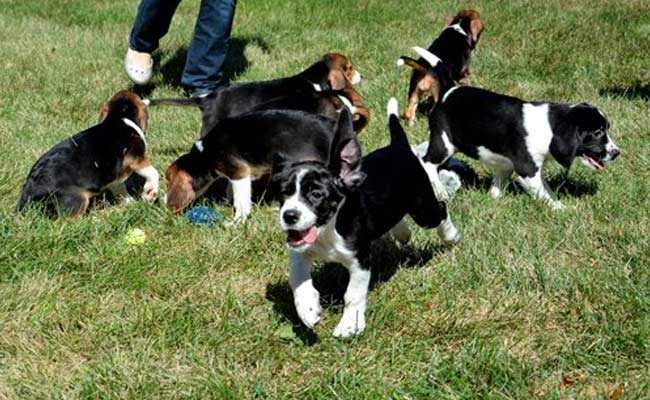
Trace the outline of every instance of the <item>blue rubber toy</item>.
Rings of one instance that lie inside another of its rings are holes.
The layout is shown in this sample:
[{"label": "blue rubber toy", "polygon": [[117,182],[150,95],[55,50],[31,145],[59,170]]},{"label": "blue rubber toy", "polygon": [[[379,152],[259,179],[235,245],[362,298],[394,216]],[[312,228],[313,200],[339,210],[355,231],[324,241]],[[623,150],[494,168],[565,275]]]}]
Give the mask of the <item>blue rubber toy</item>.
[{"label": "blue rubber toy", "polygon": [[220,213],[213,209],[208,207],[202,206],[198,206],[192,208],[187,211],[185,215],[188,221],[193,224],[199,225],[216,226],[223,222],[225,219]]}]

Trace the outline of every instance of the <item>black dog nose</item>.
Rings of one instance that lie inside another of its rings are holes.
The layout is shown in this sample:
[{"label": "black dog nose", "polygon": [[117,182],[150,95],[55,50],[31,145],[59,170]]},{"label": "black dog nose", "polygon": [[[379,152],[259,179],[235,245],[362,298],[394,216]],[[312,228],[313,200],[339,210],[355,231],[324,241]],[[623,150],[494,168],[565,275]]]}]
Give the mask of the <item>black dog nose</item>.
[{"label": "black dog nose", "polygon": [[289,225],[291,225],[298,221],[300,217],[300,211],[293,209],[291,209],[284,212],[282,217],[285,223]]},{"label": "black dog nose", "polygon": [[620,153],[619,149],[616,148],[612,150],[610,154],[611,160],[612,160],[616,159],[619,155]]}]

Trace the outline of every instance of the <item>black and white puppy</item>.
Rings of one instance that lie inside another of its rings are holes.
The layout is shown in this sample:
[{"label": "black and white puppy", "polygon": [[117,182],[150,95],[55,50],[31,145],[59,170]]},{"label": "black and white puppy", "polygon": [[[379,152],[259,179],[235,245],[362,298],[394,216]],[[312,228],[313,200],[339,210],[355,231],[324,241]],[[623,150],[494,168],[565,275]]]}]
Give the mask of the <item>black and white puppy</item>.
[{"label": "black and white puppy", "polygon": [[350,84],[355,85],[360,83],[361,75],[353,66],[348,57],[338,53],[328,53],[319,60],[301,72],[293,76],[264,81],[236,83],[229,86],[220,88],[207,97],[185,99],[181,98],[163,99],[151,99],[147,101],[150,106],[161,105],[184,105],[198,106],[202,112],[202,126],[200,136],[204,138],[221,120],[250,112],[259,105],[282,97],[308,94],[325,90],[341,90]]},{"label": "black and white puppy", "polygon": [[16,211],[21,212],[29,203],[41,203],[51,215],[59,212],[71,216],[76,216],[85,212],[92,198],[105,190],[111,191],[115,197],[127,201],[131,201],[123,182],[134,172],[146,179],[142,197],[149,202],[155,201],[158,191],[159,175],[146,156],[146,142],[145,135],[147,124],[146,105],[137,94],[127,91],[119,91],[102,108],[100,114],[100,123],[81,132],[57,144],[39,158],[32,168],[23,187]]},{"label": "black and white puppy", "polygon": [[309,161],[291,161],[276,155],[272,180],[280,199],[279,225],[287,235],[291,271],[290,280],[298,316],[307,327],[312,328],[321,320],[322,313],[319,301],[319,293],[312,284],[311,269],[317,259],[343,264],[349,270],[350,280],[344,296],[345,306],[342,318],[333,333],[335,337],[346,338],[362,333],[366,326],[365,315],[371,268],[368,261],[371,242],[389,232],[400,241],[407,242],[411,233],[403,217],[408,213],[418,225],[427,228],[437,228],[438,233],[445,242],[454,243],[461,237],[449,218],[445,203],[437,201],[421,162],[412,152],[397,116],[397,100],[391,99],[388,104],[391,143],[361,159],[361,151],[349,121],[347,130],[339,130],[332,144],[329,162]]},{"label": "black and white puppy", "polygon": [[531,102],[473,87],[452,86],[449,76],[444,76],[446,68],[439,68],[440,60],[430,53],[426,60],[431,64],[431,73],[437,75],[440,100],[429,115],[430,135],[429,149],[423,159],[437,195],[444,200],[447,196],[438,176],[437,167],[458,151],[481,161],[495,172],[490,193],[495,198],[501,194],[505,181],[514,171],[520,184],[531,195],[548,203],[555,209],[563,208],[562,202],[552,199],[552,193],[543,179],[542,168],[546,159],[550,156],[568,170],[576,157],[592,169],[599,170],[619,155],[619,150],[609,135],[610,124],[603,113],[597,108],[586,103],[574,104],[563,104],[547,102]]}]

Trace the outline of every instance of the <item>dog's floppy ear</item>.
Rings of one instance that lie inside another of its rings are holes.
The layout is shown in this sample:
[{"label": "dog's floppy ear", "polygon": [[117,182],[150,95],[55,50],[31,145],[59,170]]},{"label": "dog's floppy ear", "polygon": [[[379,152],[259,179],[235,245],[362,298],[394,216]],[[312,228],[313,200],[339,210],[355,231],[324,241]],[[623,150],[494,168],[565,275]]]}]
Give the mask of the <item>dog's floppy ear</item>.
[{"label": "dog's floppy ear", "polygon": [[365,173],[361,171],[361,159],[362,161],[361,149],[353,129],[352,122],[352,117],[347,109],[342,109],[336,124],[336,133],[330,149],[330,153],[328,167],[331,172],[337,175],[343,190],[352,191],[358,188],[362,184],[366,177]]},{"label": "dog's floppy ear", "polygon": [[550,152],[554,159],[568,171],[576,156],[578,149],[585,138],[585,134],[584,130],[580,129],[581,123],[584,113],[584,105],[580,104],[570,109],[567,114],[566,120],[562,121],[554,129],[554,133],[550,146]]},{"label": "dog's floppy ear", "polygon": [[146,103],[142,101],[138,96],[134,101],[134,105],[136,109],[136,121],[135,121],[145,134],[147,133],[148,121],[148,115]]},{"label": "dog's floppy ear", "polygon": [[346,86],[348,81],[343,70],[338,67],[333,67],[330,71],[328,75],[328,82],[332,90],[343,90]]},{"label": "dog's floppy ear", "polygon": [[289,160],[284,153],[278,152],[279,153],[274,153],[273,157],[270,182],[268,186],[269,190],[273,199],[279,199],[280,188],[280,184],[283,178],[283,174],[289,163]]},{"label": "dog's floppy ear", "polygon": [[191,203],[195,196],[195,192],[192,186],[192,177],[187,172],[180,169],[177,162],[175,162],[170,165],[166,171],[166,177],[168,186],[167,193],[167,205],[174,214],[178,214]]},{"label": "dog's floppy ear", "polygon": [[104,103],[100,109],[100,113],[98,122],[100,123],[104,121],[106,118],[110,110],[110,107],[108,102],[106,103]]},{"label": "dog's floppy ear", "polygon": [[273,157],[272,166],[272,175],[274,176],[282,172],[288,163],[288,159],[287,158],[283,153],[279,152],[275,153],[274,153]]},{"label": "dog's floppy ear", "polygon": [[472,48],[474,48],[480,38],[482,32],[484,28],[483,22],[479,17],[472,19],[470,24],[470,28],[472,40]]}]

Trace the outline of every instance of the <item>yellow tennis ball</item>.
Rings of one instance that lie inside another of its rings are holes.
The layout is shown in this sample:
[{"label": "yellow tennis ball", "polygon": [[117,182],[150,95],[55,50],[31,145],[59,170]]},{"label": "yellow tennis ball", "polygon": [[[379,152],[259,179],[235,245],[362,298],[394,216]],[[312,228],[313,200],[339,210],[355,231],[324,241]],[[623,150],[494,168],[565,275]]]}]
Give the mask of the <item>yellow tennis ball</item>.
[{"label": "yellow tennis ball", "polygon": [[140,245],[144,244],[147,238],[147,236],[145,232],[141,229],[137,228],[133,228],[126,233],[125,238],[126,242],[131,245]]}]

